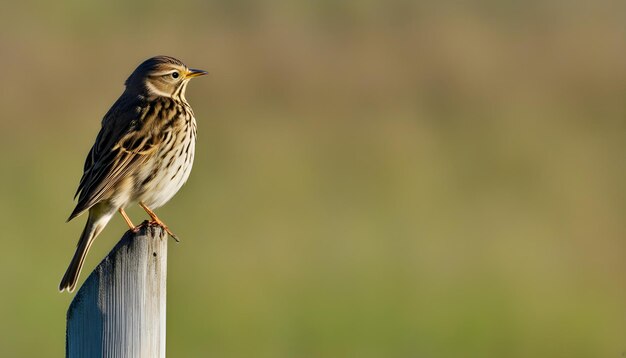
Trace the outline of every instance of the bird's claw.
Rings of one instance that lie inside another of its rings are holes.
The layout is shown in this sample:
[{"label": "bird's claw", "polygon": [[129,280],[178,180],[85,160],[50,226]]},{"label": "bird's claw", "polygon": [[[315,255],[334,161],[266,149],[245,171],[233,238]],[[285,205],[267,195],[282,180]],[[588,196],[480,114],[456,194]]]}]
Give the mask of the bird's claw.
[{"label": "bird's claw", "polygon": [[154,220],[149,222],[150,225],[156,225],[160,227],[164,230],[165,230],[167,234],[177,242],[180,242],[179,238],[162,222],[159,220]]}]

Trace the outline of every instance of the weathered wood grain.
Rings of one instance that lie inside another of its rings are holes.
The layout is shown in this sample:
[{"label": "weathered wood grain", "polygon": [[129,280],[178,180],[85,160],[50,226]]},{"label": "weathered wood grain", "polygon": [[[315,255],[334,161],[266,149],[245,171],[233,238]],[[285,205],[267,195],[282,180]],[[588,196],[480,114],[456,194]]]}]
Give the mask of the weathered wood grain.
[{"label": "weathered wood grain", "polygon": [[137,233],[127,232],[116,246],[94,270],[77,293],[67,312],[66,349],[66,357],[146,358],[165,357],[166,329],[166,280],[167,258],[167,237],[161,228],[148,225],[145,222]]}]

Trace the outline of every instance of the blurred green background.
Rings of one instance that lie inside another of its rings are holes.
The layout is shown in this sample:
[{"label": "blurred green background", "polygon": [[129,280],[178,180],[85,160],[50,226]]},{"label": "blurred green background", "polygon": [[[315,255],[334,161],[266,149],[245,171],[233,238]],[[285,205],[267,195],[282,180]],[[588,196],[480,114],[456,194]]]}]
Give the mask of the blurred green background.
[{"label": "blurred green background", "polygon": [[[171,357],[622,357],[626,349],[626,4],[622,1],[478,1],[474,2],[354,1],[225,1],[133,2],[27,1],[4,4],[0,19],[1,116],[0,125],[0,216],[2,244],[0,264],[0,348],[2,357],[59,357],[65,353],[65,312],[73,296],[56,291],[86,218],[66,223],[85,157],[99,129],[102,116],[123,90],[123,82],[138,63],[155,54],[169,54],[212,74],[192,82],[186,95],[196,112],[199,130],[195,168],[187,185],[158,213],[183,240],[169,246],[167,351]],[[113,219],[89,254],[81,282],[126,230],[122,218]],[[136,223],[147,217],[135,207],[129,213]]]}]

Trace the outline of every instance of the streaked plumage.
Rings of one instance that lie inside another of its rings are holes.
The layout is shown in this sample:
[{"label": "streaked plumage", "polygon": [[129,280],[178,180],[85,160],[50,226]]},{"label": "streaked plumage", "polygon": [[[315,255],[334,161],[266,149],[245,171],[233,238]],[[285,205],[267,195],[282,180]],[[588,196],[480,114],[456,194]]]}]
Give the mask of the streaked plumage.
[{"label": "streaked plumage", "polygon": [[196,133],[196,124],[193,112],[185,98],[186,86],[191,78],[205,74],[204,70],[189,70],[183,63],[173,57],[159,56],[147,60],[137,67],[127,80],[124,92],[104,117],[101,129],[85,161],[84,172],[77,190],[78,202],[68,221],[89,210],[89,217],[78,244],[76,252],[59,286],[60,290],[74,291],[86,254],[95,238],[118,210],[132,229],[132,224],[125,214],[123,209],[134,203],[140,203],[156,223],[162,225],[172,235],[151,210],[160,207],[170,200],[187,180],[193,164]]}]

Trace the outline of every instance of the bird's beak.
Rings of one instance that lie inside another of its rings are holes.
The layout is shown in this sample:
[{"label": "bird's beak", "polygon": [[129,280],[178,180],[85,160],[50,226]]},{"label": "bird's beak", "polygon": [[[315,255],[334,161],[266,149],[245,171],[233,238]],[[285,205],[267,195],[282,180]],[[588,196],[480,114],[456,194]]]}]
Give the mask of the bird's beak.
[{"label": "bird's beak", "polygon": [[206,71],[195,69],[189,69],[187,74],[186,77],[188,78],[192,78],[205,75],[209,73]]}]

